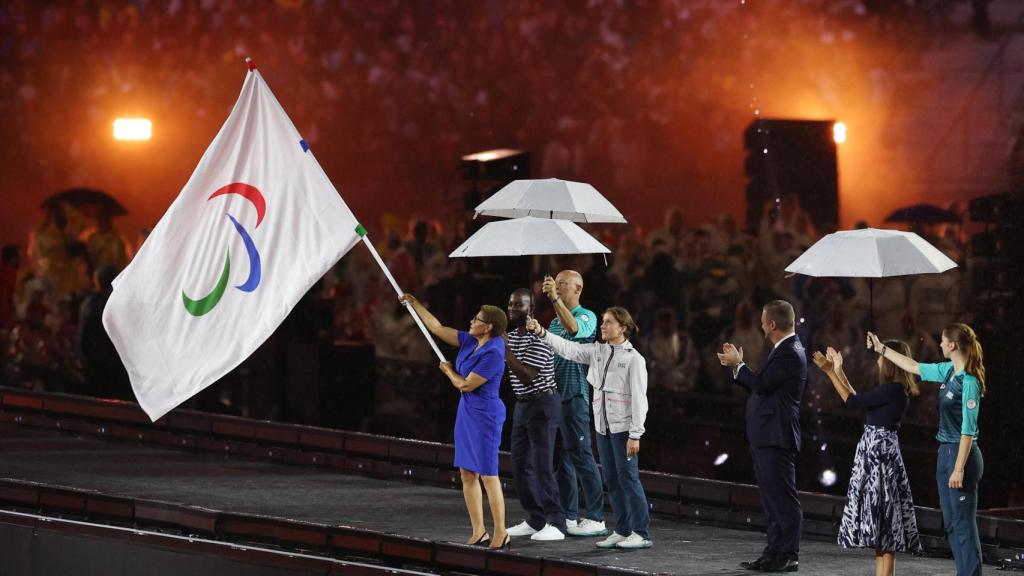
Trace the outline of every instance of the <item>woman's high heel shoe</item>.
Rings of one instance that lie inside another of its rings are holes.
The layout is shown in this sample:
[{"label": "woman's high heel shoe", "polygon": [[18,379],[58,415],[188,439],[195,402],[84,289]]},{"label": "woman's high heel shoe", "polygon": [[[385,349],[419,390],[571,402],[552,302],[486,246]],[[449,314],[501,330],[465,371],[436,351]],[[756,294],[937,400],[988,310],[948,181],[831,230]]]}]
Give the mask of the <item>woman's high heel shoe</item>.
[{"label": "woman's high heel shoe", "polygon": [[489,548],[492,550],[506,550],[510,548],[511,538],[507,533],[504,540],[504,542],[499,546],[491,545]]},{"label": "woman's high heel shoe", "polygon": [[470,543],[470,545],[477,546],[487,546],[490,542],[490,538],[489,534],[485,533],[476,541]]}]

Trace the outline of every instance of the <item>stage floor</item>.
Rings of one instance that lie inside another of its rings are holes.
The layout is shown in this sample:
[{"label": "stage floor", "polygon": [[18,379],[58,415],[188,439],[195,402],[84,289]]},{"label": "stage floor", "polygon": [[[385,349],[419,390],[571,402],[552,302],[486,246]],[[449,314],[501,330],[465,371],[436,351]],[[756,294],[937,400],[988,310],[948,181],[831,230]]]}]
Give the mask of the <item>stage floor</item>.
[{"label": "stage floor", "polygon": [[[463,541],[470,535],[461,491],[407,482],[376,479],[241,458],[160,448],[11,425],[0,425],[0,477],[92,490],[111,495],[169,501],[219,510],[328,524],[337,524],[439,541]],[[685,523],[655,516],[652,523],[653,549],[638,551],[599,550],[594,546],[595,538],[568,538],[562,542],[540,543],[524,538],[513,539],[511,553],[674,574],[750,574],[738,568],[739,561],[756,558],[764,544],[764,533]],[[845,550],[830,542],[806,540],[802,542],[800,574],[848,575],[872,573],[874,565],[872,550]],[[953,574],[952,560],[898,555],[897,570],[902,575]],[[507,524],[514,525],[524,518],[516,498],[506,497]]]}]

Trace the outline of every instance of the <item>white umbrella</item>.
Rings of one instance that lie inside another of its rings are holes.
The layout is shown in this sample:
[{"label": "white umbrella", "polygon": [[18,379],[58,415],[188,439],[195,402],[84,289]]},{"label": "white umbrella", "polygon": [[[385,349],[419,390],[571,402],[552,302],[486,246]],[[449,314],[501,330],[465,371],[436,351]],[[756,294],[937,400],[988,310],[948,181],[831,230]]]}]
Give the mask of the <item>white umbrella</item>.
[{"label": "white umbrella", "polygon": [[448,257],[471,257],[504,256],[610,253],[608,249],[573,222],[529,217],[490,222],[485,225],[451,253]]},{"label": "white umbrella", "polygon": [[929,273],[941,273],[958,265],[916,233],[868,228],[858,230],[842,231],[826,235],[807,250],[787,267],[784,271],[818,277],[859,277],[876,278]]},{"label": "white umbrella", "polygon": [[942,273],[958,265],[916,233],[868,228],[856,230],[842,231],[826,235],[809,248],[788,266],[784,271],[816,277],[863,277],[869,279],[869,300],[870,320],[873,325],[873,279],[916,274]]},{"label": "white umbrella", "polygon": [[552,178],[535,180],[516,180],[504,187],[475,208],[475,216],[483,215],[507,218],[533,217],[595,223],[626,223],[625,219],[619,211],[592,186],[589,184]]}]

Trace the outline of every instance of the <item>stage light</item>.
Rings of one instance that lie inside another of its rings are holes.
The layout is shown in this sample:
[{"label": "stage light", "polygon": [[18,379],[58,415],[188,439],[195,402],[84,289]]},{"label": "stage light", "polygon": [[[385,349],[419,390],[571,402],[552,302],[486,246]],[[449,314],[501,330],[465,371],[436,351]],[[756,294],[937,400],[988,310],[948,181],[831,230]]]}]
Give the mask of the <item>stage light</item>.
[{"label": "stage light", "polygon": [[152,124],[149,119],[139,118],[117,118],[113,124],[113,136],[116,140],[135,141],[141,141],[150,140],[152,136]]},{"label": "stage light", "polygon": [[529,153],[518,149],[502,148],[483,151],[467,155],[461,157],[461,165],[463,178],[473,180],[491,180],[503,182],[509,182],[519,179],[526,179],[530,177],[530,168]]},{"label": "stage light", "polygon": [[729,457],[729,453],[720,453],[716,458],[714,462],[714,466],[719,466],[723,464],[727,461]]},{"label": "stage light", "polygon": [[830,487],[836,484],[837,476],[834,470],[830,469],[825,469],[818,477],[820,484],[826,487]]},{"label": "stage light", "polygon": [[523,151],[515,149],[504,148],[502,149],[496,149],[479,152],[463,156],[462,161],[471,161],[486,162],[518,155]]},{"label": "stage light", "polygon": [[846,125],[842,122],[835,122],[833,125],[833,139],[837,144],[841,144],[845,142],[847,133],[847,129]]}]

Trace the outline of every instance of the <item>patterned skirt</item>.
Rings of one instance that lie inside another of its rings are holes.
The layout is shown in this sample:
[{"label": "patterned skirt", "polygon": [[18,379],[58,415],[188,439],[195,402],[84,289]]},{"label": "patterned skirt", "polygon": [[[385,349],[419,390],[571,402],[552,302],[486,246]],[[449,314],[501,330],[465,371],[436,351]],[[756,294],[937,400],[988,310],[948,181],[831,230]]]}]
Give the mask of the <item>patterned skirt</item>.
[{"label": "patterned skirt", "polygon": [[848,548],[872,548],[878,551],[917,552],[921,547],[909,482],[899,446],[897,432],[880,427],[865,425],[863,434],[857,446],[848,492],[837,540],[840,546]]}]

